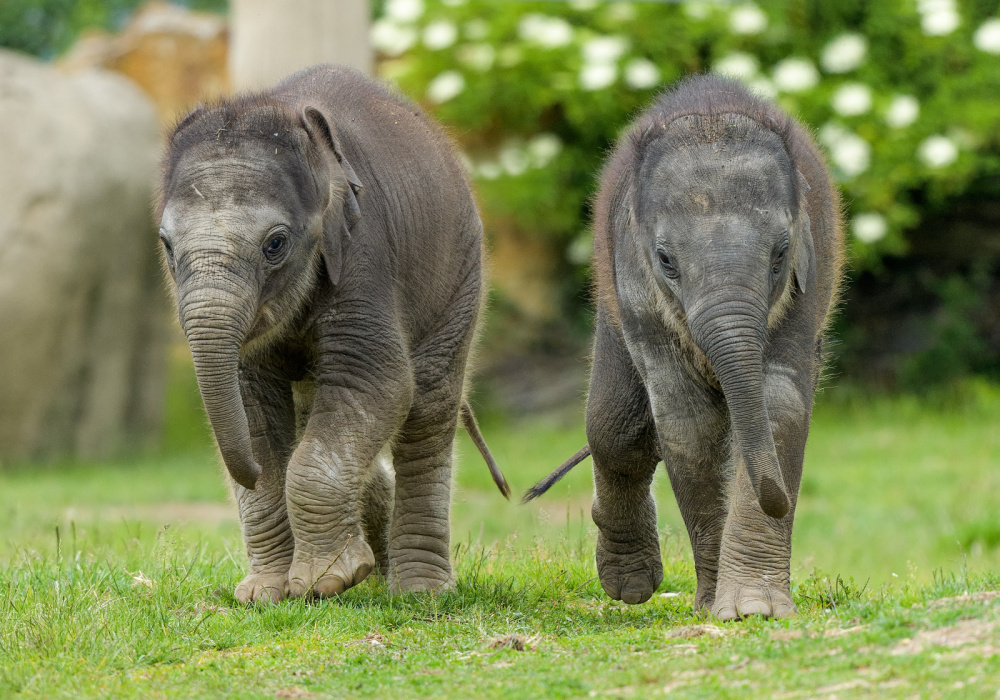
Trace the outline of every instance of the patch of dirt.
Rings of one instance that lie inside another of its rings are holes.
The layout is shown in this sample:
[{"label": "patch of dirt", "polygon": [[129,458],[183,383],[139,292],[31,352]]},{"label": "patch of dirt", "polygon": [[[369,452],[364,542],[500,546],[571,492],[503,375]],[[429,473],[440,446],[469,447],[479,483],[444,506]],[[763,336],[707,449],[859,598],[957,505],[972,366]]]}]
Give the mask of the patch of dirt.
[{"label": "patch of dirt", "polygon": [[716,637],[722,637],[735,633],[732,630],[709,624],[701,624],[699,625],[689,625],[669,630],[666,634],[666,639],[686,639],[695,638],[703,636]]},{"label": "patch of dirt", "polygon": [[314,697],[314,695],[300,686],[291,686],[293,687],[278,690],[273,697],[284,700],[294,700]]},{"label": "patch of dirt", "polygon": [[963,655],[979,655],[988,656],[1000,653],[1000,646],[996,645],[997,639],[996,632],[1000,627],[1000,621],[965,620],[951,626],[922,631],[912,638],[904,639],[893,648],[890,655],[895,656],[918,654],[929,648],[940,647],[962,651]]},{"label": "patch of dirt", "polygon": [[815,691],[811,691],[814,698],[822,695],[831,695],[851,690],[857,690],[871,687],[870,681],[858,678],[853,680],[829,685],[818,688]]},{"label": "patch of dirt", "polygon": [[985,591],[976,593],[938,599],[928,602],[926,605],[928,609],[933,609],[942,607],[957,606],[973,603],[986,603],[1000,599],[1000,591]]},{"label": "patch of dirt", "polygon": [[696,682],[703,677],[709,674],[709,671],[701,669],[695,670],[685,670],[675,675],[675,677],[662,688],[661,692],[667,694]]},{"label": "patch of dirt", "polygon": [[194,522],[216,525],[227,522],[238,522],[238,513],[236,507],[230,503],[208,502],[167,502],[158,504],[107,506],[96,508],[67,508],[62,515],[66,521],[86,522],[101,521],[139,521],[163,524]]},{"label": "patch of dirt", "polygon": [[491,640],[488,647],[495,650],[512,649],[519,652],[525,652],[527,639],[524,635],[518,634],[510,634]]},{"label": "patch of dirt", "polygon": [[385,637],[378,631],[368,632],[363,638],[346,642],[345,645],[362,645],[373,650],[384,650],[386,645],[385,642]]}]

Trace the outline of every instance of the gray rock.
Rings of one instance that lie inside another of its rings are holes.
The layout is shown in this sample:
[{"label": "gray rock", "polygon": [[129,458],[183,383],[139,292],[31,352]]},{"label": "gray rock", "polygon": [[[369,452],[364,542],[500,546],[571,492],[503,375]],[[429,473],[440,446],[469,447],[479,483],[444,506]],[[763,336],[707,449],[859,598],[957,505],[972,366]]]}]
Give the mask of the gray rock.
[{"label": "gray rock", "polygon": [[110,73],[94,70],[68,77],[42,62],[0,50],[0,457],[4,462],[69,457],[88,459],[107,457],[156,439],[161,421],[168,325],[150,205],[159,149],[159,133],[153,105],[131,82]]}]

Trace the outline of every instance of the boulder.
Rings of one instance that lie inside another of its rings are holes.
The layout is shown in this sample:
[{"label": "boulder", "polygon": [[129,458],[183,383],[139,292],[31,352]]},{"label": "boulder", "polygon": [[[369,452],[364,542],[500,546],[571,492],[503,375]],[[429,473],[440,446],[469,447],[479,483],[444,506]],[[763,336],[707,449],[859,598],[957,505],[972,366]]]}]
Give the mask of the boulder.
[{"label": "boulder", "polygon": [[151,200],[159,149],[159,129],[154,107],[135,85],[118,75],[94,70],[68,76],[34,59],[0,50],[0,359],[0,459],[5,462],[69,457],[85,459],[104,458],[157,440],[163,404],[168,311],[158,260],[157,239],[151,219]]},{"label": "boulder", "polygon": [[120,73],[135,81],[154,102],[161,122],[167,125],[182,116],[201,100],[227,93],[230,87],[227,70],[228,32],[225,20],[217,15],[189,10],[183,7],[162,2],[148,2],[135,12],[121,33],[115,35],[93,30],[86,32],[59,62],[59,67],[66,72],[100,68]]}]

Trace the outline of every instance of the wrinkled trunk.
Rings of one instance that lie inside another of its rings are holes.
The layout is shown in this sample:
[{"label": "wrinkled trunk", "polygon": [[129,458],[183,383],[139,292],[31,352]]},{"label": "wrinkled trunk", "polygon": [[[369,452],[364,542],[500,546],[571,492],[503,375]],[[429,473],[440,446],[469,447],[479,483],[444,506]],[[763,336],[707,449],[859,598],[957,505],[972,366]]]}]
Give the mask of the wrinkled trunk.
[{"label": "wrinkled trunk", "polygon": [[214,289],[215,298],[205,300],[195,299],[185,300],[182,310],[182,325],[187,336],[193,358],[198,383],[205,407],[227,469],[236,482],[248,489],[253,489],[262,470],[253,457],[248,422],[240,387],[238,365],[239,348],[246,332],[238,311],[246,304],[236,297],[220,298]]},{"label": "wrinkled trunk", "polygon": [[790,510],[790,502],[780,469],[764,395],[763,372],[763,350],[767,317],[767,304],[747,301],[745,287],[738,291],[714,295],[717,299],[700,307],[704,310],[689,321],[695,341],[708,358],[718,378],[728,405],[736,448],[745,465],[759,503],[764,513],[775,519],[783,518]]}]

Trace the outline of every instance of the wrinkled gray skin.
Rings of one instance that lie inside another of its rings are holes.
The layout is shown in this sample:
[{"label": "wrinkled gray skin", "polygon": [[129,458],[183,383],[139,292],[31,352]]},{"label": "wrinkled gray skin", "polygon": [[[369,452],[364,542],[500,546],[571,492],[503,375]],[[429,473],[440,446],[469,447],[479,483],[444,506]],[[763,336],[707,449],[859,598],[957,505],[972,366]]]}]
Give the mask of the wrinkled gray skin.
[{"label": "wrinkled gray skin", "polygon": [[438,591],[454,584],[448,551],[452,447],[464,385],[465,368],[480,307],[482,233],[473,198],[448,142],[417,108],[350,69],[319,66],[295,74],[270,91],[196,110],[177,126],[168,146],[161,202],[161,236],[176,289],[179,318],[190,345],[205,406],[233,484],[250,562],[248,574],[235,591],[240,601],[335,595],[363,580],[376,566],[388,575],[392,591]]},{"label": "wrinkled gray skin", "polygon": [[696,77],[660,97],[621,141],[606,167],[595,211],[595,260],[599,297],[594,359],[587,412],[587,433],[594,464],[595,488],[594,519],[599,528],[597,564],[602,587],[612,598],[635,604],[648,600],[663,579],[651,485],[657,462],[663,459],[692,543],[698,582],[695,605],[725,620],[751,615],[782,617],[795,612],[789,588],[790,539],[815,386],[821,366],[822,333],[838,284],[842,246],[836,197],[823,162],[805,131],[777,108],[750,96],[740,84],[712,77]]}]

